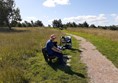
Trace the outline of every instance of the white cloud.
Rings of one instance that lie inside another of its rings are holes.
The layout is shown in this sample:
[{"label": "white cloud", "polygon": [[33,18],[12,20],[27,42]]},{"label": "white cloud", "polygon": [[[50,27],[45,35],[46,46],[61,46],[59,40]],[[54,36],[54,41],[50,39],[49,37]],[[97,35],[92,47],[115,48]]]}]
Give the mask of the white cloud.
[{"label": "white cloud", "polygon": [[118,22],[118,16],[116,16],[115,21]]},{"label": "white cloud", "polygon": [[43,6],[48,7],[55,7],[55,5],[54,1],[50,0],[46,0],[43,4]]},{"label": "white cloud", "polygon": [[117,16],[117,14],[111,14],[112,18],[113,17]]},{"label": "white cloud", "polygon": [[69,4],[69,0],[54,0],[56,4],[64,5],[68,5]]},{"label": "white cloud", "polygon": [[114,14],[116,13],[112,14],[111,15],[114,20],[113,19],[114,22],[118,22],[118,14]]},{"label": "white cloud", "polygon": [[69,0],[46,0],[43,4],[43,6],[48,7],[55,7],[57,5],[68,5],[69,4]]},{"label": "white cloud", "polygon": [[74,17],[65,18],[62,20],[64,23],[71,22],[82,23],[86,21],[91,24],[102,24],[108,21],[107,20],[107,19],[105,15],[103,14],[99,14],[98,16],[94,15],[86,15]]}]

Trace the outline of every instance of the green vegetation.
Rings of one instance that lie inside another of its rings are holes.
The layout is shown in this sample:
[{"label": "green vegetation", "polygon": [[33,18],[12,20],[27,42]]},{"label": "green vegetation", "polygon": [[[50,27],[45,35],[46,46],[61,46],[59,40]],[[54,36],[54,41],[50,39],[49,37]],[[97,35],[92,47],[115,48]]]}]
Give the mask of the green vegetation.
[{"label": "green vegetation", "polygon": [[67,32],[78,35],[79,36],[81,36],[85,38],[94,44],[100,52],[104,55],[110,60],[111,60],[116,67],[118,67],[118,55],[117,57],[118,53],[118,31],[103,30],[99,29],[87,29],[79,28],[81,29],[76,29],[72,28],[74,29],[68,29]]},{"label": "green vegetation", "polygon": [[65,35],[59,30],[43,28],[17,28],[11,31],[6,31],[0,32],[0,83],[87,83],[87,78],[86,69],[85,65],[81,63],[78,48],[78,43],[74,38],[73,41],[73,50],[68,50],[62,51],[65,53],[63,54],[71,55],[72,57],[72,61],[70,62],[71,66],[72,67],[65,67],[57,64],[56,59],[55,59],[53,64],[50,64],[46,63],[41,52],[41,49],[44,47],[47,40],[52,33],[56,34],[59,38],[57,40],[59,43],[60,36]]}]

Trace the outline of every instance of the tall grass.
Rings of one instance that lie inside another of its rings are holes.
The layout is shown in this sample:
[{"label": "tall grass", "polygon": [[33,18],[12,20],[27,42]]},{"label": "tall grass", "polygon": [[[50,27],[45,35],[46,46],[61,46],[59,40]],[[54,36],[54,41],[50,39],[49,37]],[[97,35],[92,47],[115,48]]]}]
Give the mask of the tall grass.
[{"label": "tall grass", "polygon": [[26,80],[25,76],[23,76],[24,71],[26,66],[27,66],[27,63],[24,62],[24,59],[26,59],[30,57],[36,56],[36,53],[41,51],[41,48],[44,47],[44,44],[49,37],[52,33],[57,34],[55,35],[59,36],[61,35],[59,31],[43,29],[42,28],[38,29],[37,27],[37,29],[33,28],[35,29],[27,28],[29,29],[23,28],[21,29],[17,28],[19,29],[15,29],[15,31],[11,32],[0,32],[0,80],[3,80],[3,82],[16,83],[16,82],[21,83]]},{"label": "tall grass", "polygon": [[71,28],[67,30],[70,31],[68,32],[75,34],[79,36],[81,36],[85,38],[91,42],[96,46],[98,50],[102,52],[102,54],[106,56],[109,60],[111,60],[116,67],[118,67],[118,31],[105,30],[101,29],[86,29],[82,28],[76,29]]},{"label": "tall grass", "polygon": [[92,34],[96,36],[101,36],[109,39],[113,41],[118,41],[118,31],[116,30],[117,31],[107,30],[101,29],[87,28],[69,28],[68,30],[76,32],[80,32],[90,34]]},{"label": "tall grass", "polygon": [[[54,65],[50,65],[46,63],[41,52],[41,50],[45,45],[46,42],[49,38],[51,34],[56,34],[57,36],[57,40],[59,43],[60,37],[64,34],[59,30],[52,29],[46,28],[17,28],[12,31],[8,32],[6,31],[0,32],[0,83],[61,83],[63,82],[74,83],[78,82],[83,83],[81,82],[86,83],[86,76],[85,66],[83,65],[79,59],[76,58],[79,57],[79,52],[77,51],[73,52],[73,53],[69,51],[66,52],[67,54],[74,55],[75,58],[72,59],[74,59],[72,65],[72,69],[70,68],[58,66],[55,62]],[[79,44],[75,42],[73,45],[77,46]],[[79,60],[79,63],[77,61]],[[80,67],[78,66],[81,65]],[[85,77],[81,77],[84,76],[85,76]],[[74,41],[76,41],[75,39]],[[77,62],[78,64],[76,64]]]}]

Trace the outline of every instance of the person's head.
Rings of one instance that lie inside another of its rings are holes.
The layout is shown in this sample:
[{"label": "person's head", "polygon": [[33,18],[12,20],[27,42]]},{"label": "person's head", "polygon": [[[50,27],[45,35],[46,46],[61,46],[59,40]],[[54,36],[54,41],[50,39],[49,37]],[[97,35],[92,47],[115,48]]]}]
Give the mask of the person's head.
[{"label": "person's head", "polygon": [[53,42],[56,38],[56,35],[54,34],[53,33],[50,37],[50,38]]}]

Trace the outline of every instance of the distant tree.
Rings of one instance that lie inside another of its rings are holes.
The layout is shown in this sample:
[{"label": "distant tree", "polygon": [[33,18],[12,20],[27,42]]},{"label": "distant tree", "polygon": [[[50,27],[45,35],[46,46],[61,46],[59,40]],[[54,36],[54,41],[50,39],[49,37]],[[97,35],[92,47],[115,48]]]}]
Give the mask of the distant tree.
[{"label": "distant tree", "polygon": [[90,28],[96,28],[96,27],[93,23],[92,25],[91,23]]},{"label": "distant tree", "polygon": [[102,25],[101,27],[99,24],[97,28],[102,29]]},{"label": "distant tree", "polygon": [[55,19],[52,23],[52,26],[55,27],[53,28],[58,27],[58,21],[56,20]]},{"label": "distant tree", "polygon": [[20,25],[22,25],[22,27],[27,27],[27,26],[24,22]]},{"label": "distant tree", "polygon": [[83,27],[89,27],[89,25],[86,21],[83,23]]},{"label": "distant tree", "polygon": [[118,26],[113,25],[108,27],[110,28],[108,29],[113,30],[118,30]]},{"label": "distant tree", "polygon": [[74,22],[69,22],[65,24],[67,25],[65,26],[70,27],[77,27],[77,24]]},{"label": "distant tree", "polygon": [[27,28],[28,26],[28,21],[24,21],[24,23],[26,26]]},{"label": "distant tree", "polygon": [[24,22],[27,28],[28,27],[32,27],[32,24],[30,22],[26,21],[24,21]]},{"label": "distant tree", "polygon": [[54,28],[58,28],[63,26],[61,19],[57,20],[54,20],[52,23],[52,24]]},{"label": "distant tree", "polygon": [[51,27],[51,25],[48,25],[48,27]]},{"label": "distant tree", "polygon": [[17,21],[15,22],[20,21],[21,21],[20,10],[17,8],[15,8],[15,4],[14,0],[0,0],[0,24],[4,24],[2,25],[6,24],[9,28],[10,30],[11,28],[10,23],[13,22]]},{"label": "distant tree", "polygon": [[83,27],[83,24],[79,23],[78,26],[79,27]]},{"label": "distant tree", "polygon": [[68,26],[65,24],[63,24],[63,29],[67,29]]},{"label": "distant tree", "polygon": [[22,23],[18,22],[16,26],[18,27],[22,27]]},{"label": "distant tree", "polygon": [[63,25],[61,19],[58,20],[59,24],[59,27],[63,27]]},{"label": "distant tree", "polygon": [[34,27],[34,23],[32,19],[31,22],[32,27]]},{"label": "distant tree", "polygon": [[42,22],[43,21],[37,20],[34,24],[35,27],[43,27],[44,26]]},{"label": "distant tree", "polygon": [[73,27],[73,23],[69,22],[65,25],[68,27]]},{"label": "distant tree", "polygon": [[74,21],[72,24],[73,27],[77,27],[77,25]]},{"label": "distant tree", "polygon": [[11,27],[16,27],[18,22],[13,20],[12,21],[10,24]]}]

